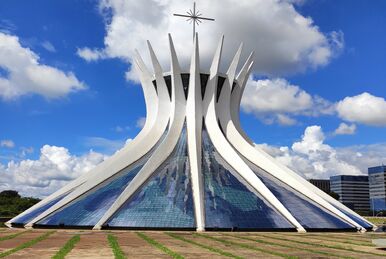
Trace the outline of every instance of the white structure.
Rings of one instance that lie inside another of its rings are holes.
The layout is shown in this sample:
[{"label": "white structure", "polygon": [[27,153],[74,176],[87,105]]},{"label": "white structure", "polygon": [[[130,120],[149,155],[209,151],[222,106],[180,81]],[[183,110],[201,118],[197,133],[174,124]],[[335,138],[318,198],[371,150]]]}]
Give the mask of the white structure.
[{"label": "white structure", "polygon": [[334,229],[362,231],[373,228],[372,224],[331,197],[288,168],[280,164],[250,141],[241,128],[239,120],[239,109],[241,97],[253,64],[252,53],[237,74],[242,45],[238,50],[225,74],[219,72],[223,42],[221,37],[209,73],[200,72],[198,39],[196,34],[189,73],[182,74],[172,40],[169,34],[171,65],[170,72],[164,73],[150,44],[149,48],[154,74],[147,69],[138,53],[134,64],[139,74],[145,96],[147,115],[145,126],[135,139],[110,158],[88,173],[75,180],[8,222],[7,226],[44,227],[86,227],[95,229],[108,228],[140,228],[195,229],[199,231],[218,229],[278,230],[294,230],[298,231]]}]

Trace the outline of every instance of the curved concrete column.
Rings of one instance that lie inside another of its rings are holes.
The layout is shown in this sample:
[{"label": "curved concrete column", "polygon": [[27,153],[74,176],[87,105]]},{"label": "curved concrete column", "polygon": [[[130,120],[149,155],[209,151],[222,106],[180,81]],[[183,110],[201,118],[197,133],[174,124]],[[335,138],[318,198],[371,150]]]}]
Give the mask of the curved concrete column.
[{"label": "curved concrete column", "polygon": [[[136,162],[142,157],[146,155],[158,142],[165,131],[169,121],[170,107],[170,96],[159,65],[155,74],[157,83],[157,96],[154,95],[153,89],[155,90],[152,81],[152,77],[144,65],[142,60],[138,56],[135,64],[138,68],[138,70],[147,100],[146,103],[150,106],[152,102],[156,103],[156,109],[153,107],[149,108],[150,116],[151,119],[147,120],[143,129],[130,143],[121,150],[116,153],[110,158],[99,165],[91,171],[92,177],[87,177],[82,185],[70,193],[57,203],[28,223],[25,227],[31,227],[37,222],[73,201],[93,188],[123,170],[136,167]],[[150,52],[153,59],[156,56],[149,45]]]},{"label": "curved concrete column", "polygon": [[[235,68],[237,65],[241,50],[239,50],[236,54],[234,59],[228,70],[228,80],[225,81],[217,105],[217,115],[224,132],[224,133],[229,141],[237,151],[249,161],[257,167],[262,169],[267,173],[297,191],[342,220],[356,227],[361,231],[362,227],[333,206],[317,195],[310,189],[306,186],[287,174],[278,164],[278,162],[267,158],[267,156],[263,155],[256,149],[254,145],[245,140],[236,127],[234,122],[231,117],[231,111],[227,105],[231,102],[231,91],[232,89],[231,84],[233,81]],[[242,77],[247,78],[248,76],[248,72]]]},{"label": "curved concrete column", "polygon": [[203,121],[202,108],[201,81],[200,74],[199,51],[198,40],[198,36],[196,33],[194,41],[194,47],[191,59],[190,76],[189,86],[186,111],[187,129],[188,148],[192,183],[192,187],[197,228],[197,231],[205,231],[205,218],[204,189],[202,175],[202,166],[201,168],[202,152],[201,146],[202,140],[202,119]]},{"label": "curved concrete column", "polygon": [[[94,227],[93,229],[101,229],[104,223],[117,211],[121,208],[123,204],[131,198],[135,192],[141,188],[164,161],[168,158],[175,148],[184,125],[186,104],[181,75],[181,70],[171,41],[170,40],[171,56],[171,76],[172,82],[171,93],[171,107],[170,112],[163,111],[170,116],[170,125],[165,137],[154,152],[149,159],[130,183],[106,212]],[[157,84],[165,84],[161,67],[149,43],[149,47],[155,72]]]},{"label": "curved concrete column", "polygon": [[210,71],[210,75],[204,98],[205,124],[207,128],[208,134],[213,144],[217,151],[224,160],[242,177],[275,209],[294,226],[300,232],[305,232],[305,229],[301,225],[262,182],[241,158],[229,143],[221,131],[217,122],[216,107],[217,79],[218,81],[218,69],[220,61],[223,42],[223,37],[222,37],[215,54]]}]

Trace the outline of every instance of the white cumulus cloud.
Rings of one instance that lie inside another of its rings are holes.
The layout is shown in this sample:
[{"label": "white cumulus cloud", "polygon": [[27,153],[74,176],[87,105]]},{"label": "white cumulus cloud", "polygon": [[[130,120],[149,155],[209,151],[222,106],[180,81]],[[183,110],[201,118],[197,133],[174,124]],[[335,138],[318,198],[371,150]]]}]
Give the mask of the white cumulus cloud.
[{"label": "white cumulus cloud", "polygon": [[375,96],[365,92],[359,95],[345,98],[338,103],[336,108],[339,116],[343,119],[351,122],[355,122],[369,125],[380,126],[386,126],[386,101],[384,98]]},{"label": "white cumulus cloud", "polygon": [[357,128],[355,124],[347,125],[349,124],[344,123],[340,123],[340,124],[336,130],[334,131],[334,135],[351,135],[355,134]]},{"label": "white cumulus cloud", "polygon": [[38,94],[48,98],[56,98],[65,96],[70,93],[85,89],[86,87],[84,83],[78,80],[72,72],[65,72],[51,66],[46,65],[39,63],[39,56],[30,49],[26,48],[21,45],[17,36],[6,34],[0,31],[0,68],[6,71],[5,75],[0,75],[0,97],[7,99],[13,99],[26,94]]},{"label": "white cumulus cloud", "polygon": [[[344,45],[343,36],[341,32],[322,33],[310,17],[305,17],[296,11],[292,3],[288,1],[272,0],[258,0],[254,1],[244,0],[215,0],[209,1],[197,0],[197,7],[207,16],[215,18],[216,22],[207,22],[198,28],[200,40],[200,56],[203,67],[208,67],[216,45],[221,35],[225,34],[225,50],[222,64],[227,65],[240,42],[244,42],[246,51],[256,51],[255,73],[273,75],[291,73],[309,68],[314,68],[326,65],[331,59]],[[169,69],[169,57],[167,33],[172,33],[177,50],[181,59],[182,65],[186,67],[191,53],[191,25],[187,23],[181,17],[174,17],[172,13],[184,13],[191,5],[192,1],[162,0],[101,0],[100,9],[105,18],[106,26],[106,32],[103,49],[92,49],[92,46],[86,46],[78,50],[78,55],[89,61],[101,58],[119,58],[131,62],[134,49],[138,49],[148,62],[145,40],[150,40],[154,47],[164,68]],[[132,79],[134,74],[128,71],[127,76]],[[222,8],[226,6],[231,8]]]},{"label": "white cumulus cloud", "polygon": [[349,96],[335,103],[325,99],[317,95],[312,95],[298,86],[293,84],[282,78],[261,79],[256,80],[251,77],[248,81],[246,88],[241,101],[241,108],[243,112],[253,114],[265,123],[268,124],[276,123],[287,126],[297,124],[297,116],[305,116],[336,115],[340,118],[346,121],[352,122],[353,124],[341,123],[334,133],[335,135],[354,134],[357,128],[355,123],[359,123],[372,126],[386,126],[386,100],[382,97],[378,97],[366,92],[355,96]]},{"label": "white cumulus cloud", "polygon": [[12,161],[5,165],[0,164],[0,190],[12,189],[18,191],[25,196],[43,197],[50,194],[70,181],[89,171],[106,158],[105,155],[91,151],[81,156],[72,155],[69,150],[63,147],[44,145],[40,150],[40,157],[35,160],[28,159],[18,162]]},{"label": "white cumulus cloud", "polygon": [[244,112],[253,114],[257,117],[261,119],[266,123],[270,124],[276,122],[283,125],[291,125],[296,124],[296,120],[290,116],[297,115],[317,116],[321,114],[333,114],[334,108],[330,102],[318,96],[312,96],[298,86],[290,84],[288,81],[280,78],[274,79],[256,80],[250,79],[246,87],[241,103],[241,107]]},{"label": "white cumulus cloud", "polygon": [[89,48],[85,47],[86,48],[78,48],[77,51],[77,55],[82,58],[88,62],[96,61],[97,60],[105,57],[105,55],[103,52],[103,51],[95,49],[93,50]]},{"label": "white cumulus cloud", "polygon": [[317,178],[326,179],[334,175],[358,175],[367,174],[367,167],[376,166],[386,162],[386,143],[382,143],[369,145],[349,146],[342,148],[335,148],[325,143],[325,134],[320,126],[314,125],[306,128],[302,137],[299,141],[295,142],[290,146],[285,146],[279,147],[266,144],[258,145],[274,157],[280,162],[286,165],[307,178]]}]

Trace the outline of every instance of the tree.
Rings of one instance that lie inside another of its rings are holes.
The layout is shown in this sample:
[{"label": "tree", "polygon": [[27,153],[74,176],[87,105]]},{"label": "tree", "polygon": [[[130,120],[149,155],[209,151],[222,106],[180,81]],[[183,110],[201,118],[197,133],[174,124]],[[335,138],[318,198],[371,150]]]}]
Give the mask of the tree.
[{"label": "tree", "polygon": [[35,204],[41,200],[39,199],[38,199],[30,197],[21,197],[18,193],[17,191],[11,190],[6,190],[1,192],[0,193],[0,217],[13,217],[19,214],[29,208]]},{"label": "tree", "polygon": [[0,198],[21,198],[21,197],[18,193],[17,191],[11,190],[7,190],[0,192]]}]

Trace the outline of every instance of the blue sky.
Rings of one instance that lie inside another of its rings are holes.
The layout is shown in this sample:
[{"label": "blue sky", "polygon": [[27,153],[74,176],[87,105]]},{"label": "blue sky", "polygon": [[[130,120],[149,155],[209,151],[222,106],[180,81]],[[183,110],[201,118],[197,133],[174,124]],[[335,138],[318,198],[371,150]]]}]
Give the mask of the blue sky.
[{"label": "blue sky", "polygon": [[[211,47],[217,40],[205,36],[224,32],[230,55],[235,51],[233,42],[246,41],[246,51],[256,50],[257,65],[249,86],[251,99],[245,100],[241,115],[242,125],[250,137],[257,143],[265,143],[266,149],[286,164],[310,176],[325,178],[337,173],[365,173],[365,168],[386,161],[383,147],[386,143],[386,89],[386,2],[382,0],[299,1],[246,1],[245,19],[237,18],[244,10],[242,6],[223,11],[232,16],[232,26],[226,26],[216,7],[221,1],[214,1],[211,6],[204,2],[198,2],[199,10],[217,19],[215,24],[204,24],[200,27],[203,67],[211,55]],[[171,16],[172,11],[179,12],[190,8],[191,1],[164,1],[150,0],[139,3],[128,1],[124,4],[119,0],[97,1],[42,1],[2,0],[0,4],[0,32],[4,42],[0,47],[10,55],[4,63],[0,62],[0,78],[10,79],[10,66],[28,66],[12,61],[20,51],[32,52],[40,66],[47,66],[62,74],[64,78],[40,83],[47,87],[41,90],[40,85],[21,73],[8,87],[18,89],[14,94],[0,94],[0,188],[16,188],[36,196],[44,196],[57,186],[63,185],[66,180],[54,175],[49,183],[40,178],[35,181],[4,180],[6,176],[20,174],[27,178],[35,171],[24,172],[24,163],[30,163],[36,169],[46,154],[53,155],[51,171],[60,170],[60,163],[54,160],[62,155],[75,164],[83,159],[95,164],[122,147],[126,140],[134,137],[140,130],[139,120],[145,116],[143,95],[130,70],[131,51],[136,47],[146,57],[144,38],[152,40],[165,68],[168,60],[162,58],[168,30],[172,32],[178,49],[186,49],[189,54],[191,32],[189,25]],[[270,96],[286,90],[296,92],[289,104],[300,107],[292,111],[284,110],[291,107],[272,105],[261,107],[256,100],[263,97],[262,88]],[[278,49],[266,49],[261,42],[265,32],[269,40],[268,45],[283,46]],[[274,54],[284,50],[297,58],[282,59]],[[5,48],[11,42],[19,44],[12,53]],[[248,26],[244,41],[243,31],[235,36],[241,26]],[[294,21],[300,17],[311,22],[298,24]],[[118,19],[123,17],[125,26],[119,28]],[[282,11],[270,16],[274,6]],[[328,157],[312,155],[330,151]],[[341,123],[345,123],[340,133],[335,132]],[[145,24],[148,32],[136,30]],[[319,98],[324,101],[322,109],[317,105]],[[153,11],[161,4],[163,12]],[[64,90],[51,92],[50,87]],[[59,154],[52,147],[61,147]],[[74,177],[87,170],[82,168]],[[47,154],[40,150],[46,145]],[[359,152],[358,159],[350,156]],[[237,1],[228,0],[236,6]],[[19,188],[23,183],[29,187]],[[265,58],[260,53],[268,53]],[[323,169],[318,167],[321,162]]]},{"label": "blue sky", "polygon": [[[48,100],[42,95],[33,95],[23,96],[15,100],[0,102],[1,117],[5,121],[1,125],[1,133],[3,138],[12,139],[17,145],[30,146],[37,150],[45,144],[65,146],[75,153],[83,153],[91,147],[85,144],[85,137],[100,137],[123,141],[130,136],[134,136],[139,130],[135,127],[137,118],[145,115],[144,104],[140,87],[133,87],[124,79],[124,72],[129,65],[118,60],[108,60],[98,63],[87,63],[76,55],[77,47],[88,45],[97,46],[103,44],[104,25],[102,17],[99,15],[95,1],[51,1],[23,2],[23,9],[20,2],[14,1],[1,2],[2,7],[0,16],[3,24],[8,22],[12,24],[11,34],[18,36],[23,46],[28,47],[38,54],[42,63],[56,67],[66,71],[73,71],[79,79],[87,85],[87,90],[56,99]],[[130,130],[121,134],[114,131],[115,126],[129,126]],[[46,41],[51,43],[55,49],[54,53],[46,49],[41,45]],[[31,155],[37,157],[39,153]]]}]

